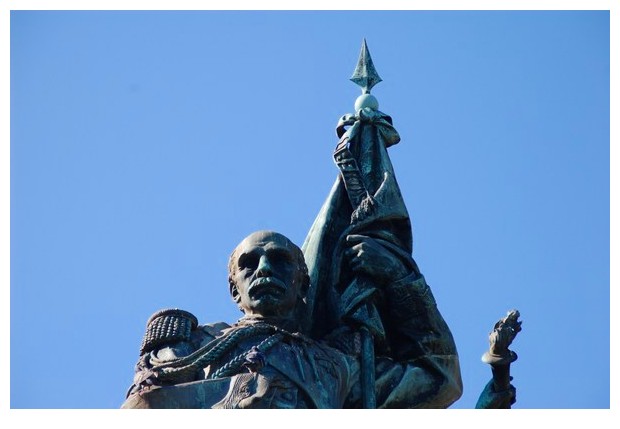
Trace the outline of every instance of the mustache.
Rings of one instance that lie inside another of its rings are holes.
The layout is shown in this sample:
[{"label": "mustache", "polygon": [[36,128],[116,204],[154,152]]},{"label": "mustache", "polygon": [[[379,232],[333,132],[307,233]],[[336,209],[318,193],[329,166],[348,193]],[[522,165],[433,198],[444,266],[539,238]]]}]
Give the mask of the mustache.
[{"label": "mustache", "polygon": [[270,276],[268,277],[259,277],[251,282],[248,288],[248,293],[253,294],[261,290],[269,287],[273,288],[274,287],[280,292],[286,291],[287,287],[285,283],[279,279],[275,277]]}]

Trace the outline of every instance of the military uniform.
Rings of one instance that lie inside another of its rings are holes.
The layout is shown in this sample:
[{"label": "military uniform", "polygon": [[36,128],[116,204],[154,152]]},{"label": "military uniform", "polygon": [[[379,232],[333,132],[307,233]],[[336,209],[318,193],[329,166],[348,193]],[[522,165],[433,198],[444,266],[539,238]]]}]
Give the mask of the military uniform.
[{"label": "military uniform", "polygon": [[[243,318],[232,326],[223,323],[195,326],[183,335],[159,327],[155,336],[147,334],[142,355],[136,367],[136,375],[122,408],[359,408],[361,404],[359,353],[359,336],[345,328],[324,341],[317,341],[298,333],[292,333],[269,324],[261,319]],[[423,277],[408,277],[392,285],[386,292],[393,302],[391,335],[399,348],[390,350],[390,355],[376,356],[376,405],[380,408],[447,407],[460,397],[462,387],[456,350],[449,330],[440,315]],[[162,337],[172,338],[168,345]],[[172,362],[178,365],[166,367]]]}]

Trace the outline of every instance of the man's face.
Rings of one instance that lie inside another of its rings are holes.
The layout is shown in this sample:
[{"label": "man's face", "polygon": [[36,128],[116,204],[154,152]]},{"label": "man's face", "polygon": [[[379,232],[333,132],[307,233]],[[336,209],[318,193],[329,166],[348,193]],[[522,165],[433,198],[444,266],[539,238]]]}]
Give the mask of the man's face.
[{"label": "man's face", "polygon": [[301,290],[301,277],[296,255],[298,251],[295,245],[282,235],[271,232],[261,231],[250,235],[237,246],[232,267],[232,276],[237,288],[239,305],[246,315],[255,315],[271,317],[287,317],[292,316]]}]

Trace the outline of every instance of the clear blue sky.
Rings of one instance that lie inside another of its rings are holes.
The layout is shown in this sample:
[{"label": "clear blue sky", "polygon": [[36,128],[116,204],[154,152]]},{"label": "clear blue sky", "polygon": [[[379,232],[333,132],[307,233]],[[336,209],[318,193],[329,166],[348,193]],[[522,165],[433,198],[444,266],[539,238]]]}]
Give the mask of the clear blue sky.
[{"label": "clear blue sky", "polygon": [[300,245],[338,173],[330,155],[337,141],[334,130],[339,116],[351,112],[360,88],[348,80],[356,64],[362,38],[366,38],[382,82],[373,89],[382,111],[392,116],[403,141],[389,150],[414,227],[414,254],[455,337],[462,364],[464,395],[452,408],[472,408],[492,372],[481,360],[493,324],[511,308],[520,309],[524,327],[512,346],[519,356],[512,368],[518,399],[515,408],[609,408],[610,404],[610,19],[609,11],[317,12],[53,12],[17,11],[11,12],[10,277],[10,408],[118,408],[130,383],[147,318],[158,309],[175,306],[193,312],[201,322],[235,321],[240,314],[228,295],[226,266],[229,253],[244,236],[260,228],[280,231]]}]

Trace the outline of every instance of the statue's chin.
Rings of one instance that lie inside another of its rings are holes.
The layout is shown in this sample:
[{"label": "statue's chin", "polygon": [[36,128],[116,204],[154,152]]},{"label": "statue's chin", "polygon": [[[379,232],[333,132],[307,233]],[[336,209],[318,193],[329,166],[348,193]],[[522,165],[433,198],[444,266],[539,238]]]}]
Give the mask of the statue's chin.
[{"label": "statue's chin", "polygon": [[282,317],[284,318],[288,316],[291,310],[282,300],[282,296],[280,295],[265,294],[258,298],[253,300],[253,304],[251,309],[251,313],[256,316],[269,317]]}]

